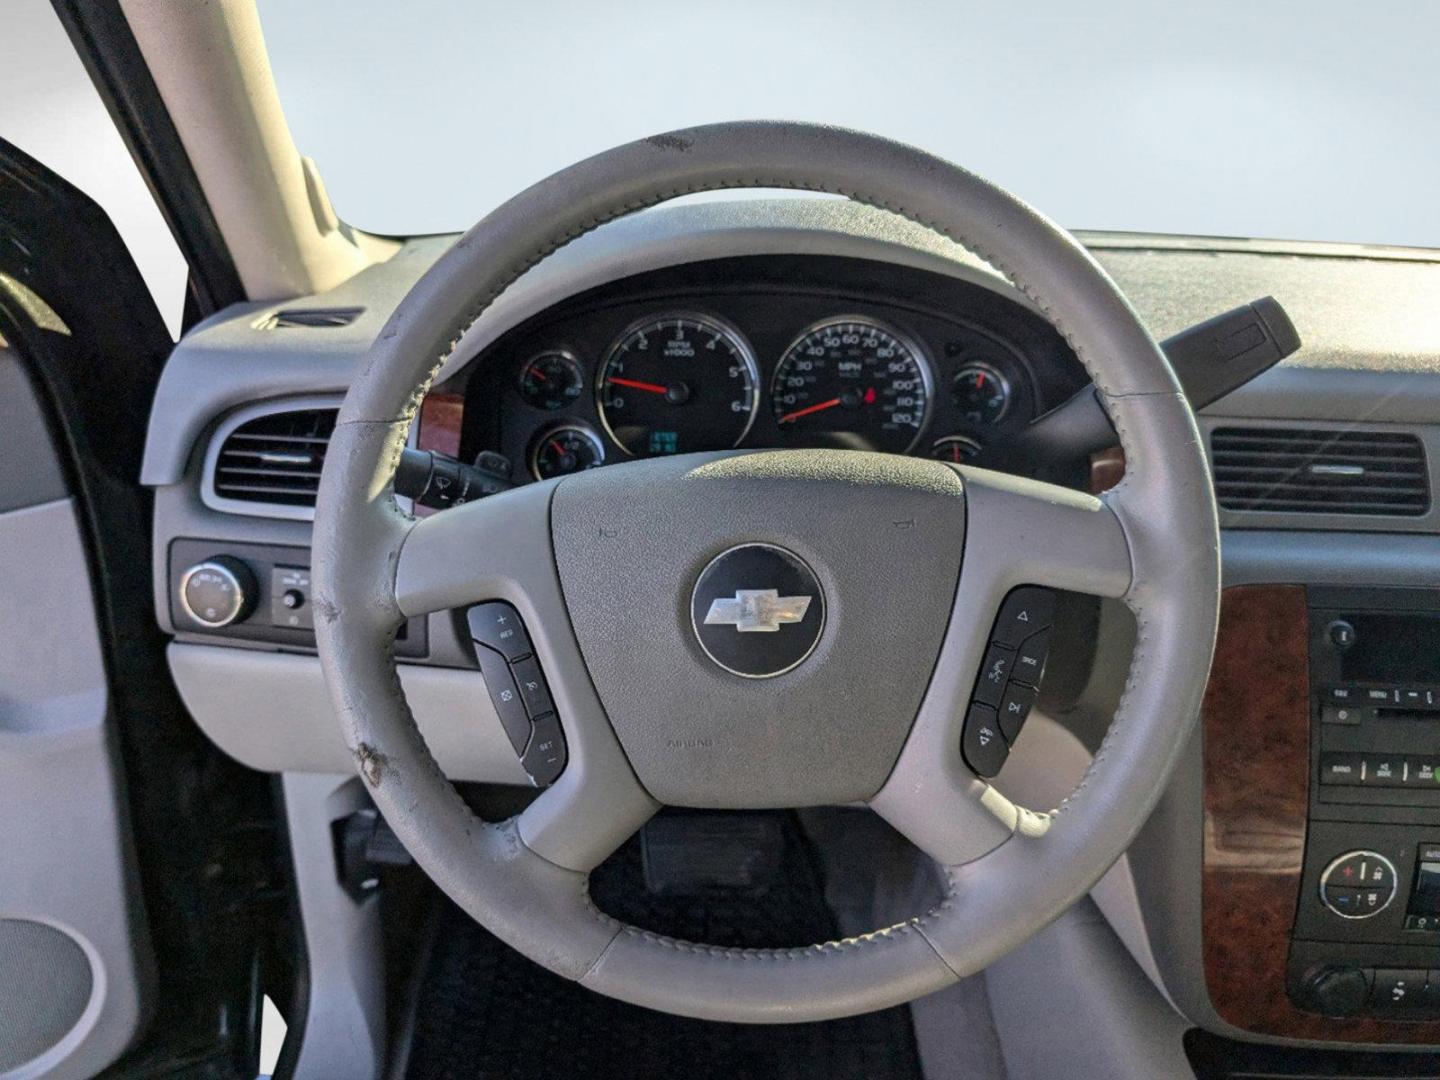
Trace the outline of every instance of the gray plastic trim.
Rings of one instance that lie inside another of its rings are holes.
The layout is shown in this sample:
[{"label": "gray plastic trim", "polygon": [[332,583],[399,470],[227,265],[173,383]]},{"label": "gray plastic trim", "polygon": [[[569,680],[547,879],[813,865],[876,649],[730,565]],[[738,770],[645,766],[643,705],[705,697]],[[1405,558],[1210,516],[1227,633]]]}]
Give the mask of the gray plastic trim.
[{"label": "gray plastic trim", "polygon": [[1149,1080],[1193,1075],[1183,1048],[1183,1035],[1189,1025],[1158,996],[1090,901],[1082,901],[1039,934],[986,969],[985,982],[1009,1080],[1053,1080],[1056,1076],[1081,1080]]},{"label": "gray plastic trim", "polygon": [[304,937],[308,979],[305,1016],[291,1019],[286,1040],[300,1040],[291,1080],[328,1080],[333,1077],[367,1080],[380,1076],[386,1060],[385,986],[379,896],[373,893],[356,902],[340,885],[331,824],[353,812],[373,806],[356,777],[288,773],[281,778],[291,859]]},{"label": "gray plastic trim", "polygon": [[[170,670],[188,710],[205,734],[227,754],[249,767],[266,772],[290,771],[350,775],[354,764],[334,716],[319,663],[315,657],[206,645],[173,643],[166,649]],[[479,672],[400,663],[400,677],[424,738],[452,780],[530,786],[500,723]]]},{"label": "gray plastic trim", "polygon": [[44,421],[45,414],[17,355],[0,343],[0,512],[61,499],[69,493],[58,458],[51,452],[38,453],[37,448],[50,446],[50,437]]},{"label": "gray plastic trim", "polygon": [[314,507],[298,506],[228,498],[217,494],[214,481],[220,453],[225,441],[241,426],[259,418],[299,411],[327,409],[338,410],[343,401],[343,395],[310,395],[261,402],[232,411],[220,422],[209,439],[202,466],[200,492],[202,502],[212,509],[226,513],[293,520],[314,521]]}]

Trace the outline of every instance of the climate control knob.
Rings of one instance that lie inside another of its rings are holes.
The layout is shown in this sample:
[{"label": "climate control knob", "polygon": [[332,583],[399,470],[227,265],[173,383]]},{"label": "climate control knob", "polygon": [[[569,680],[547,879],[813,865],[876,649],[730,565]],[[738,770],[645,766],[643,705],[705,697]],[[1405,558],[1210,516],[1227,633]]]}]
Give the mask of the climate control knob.
[{"label": "climate control knob", "polygon": [[1302,991],[1304,1005],[1327,1017],[1347,1017],[1358,1013],[1366,1004],[1370,988],[1370,980],[1362,969],[1345,966],[1325,966],[1307,975]]},{"label": "climate control knob", "polygon": [[186,616],[208,629],[223,628],[243,618],[254,609],[258,589],[254,575],[244,562],[234,557],[219,555],[186,569],[179,582],[179,600]]}]

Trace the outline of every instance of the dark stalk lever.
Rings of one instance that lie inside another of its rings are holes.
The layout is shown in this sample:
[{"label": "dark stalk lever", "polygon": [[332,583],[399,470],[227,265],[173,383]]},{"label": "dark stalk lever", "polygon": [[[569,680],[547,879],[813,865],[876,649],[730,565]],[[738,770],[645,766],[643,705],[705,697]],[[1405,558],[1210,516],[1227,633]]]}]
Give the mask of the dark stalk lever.
[{"label": "dark stalk lever", "polygon": [[394,480],[396,494],[410,498],[418,505],[435,509],[444,509],[506,490],[514,486],[508,478],[510,469],[509,461],[499,454],[488,453],[482,456],[482,464],[470,465],[438,452],[406,448],[402,453]]},{"label": "dark stalk lever", "polygon": [[[1160,343],[1193,409],[1199,410],[1261,374],[1298,349],[1301,343],[1296,329],[1281,305],[1272,297],[1267,296],[1185,329]],[[1033,421],[1015,440],[1010,451],[1030,457],[1055,459],[1093,453],[1115,445],[1118,439],[1093,384]]]}]

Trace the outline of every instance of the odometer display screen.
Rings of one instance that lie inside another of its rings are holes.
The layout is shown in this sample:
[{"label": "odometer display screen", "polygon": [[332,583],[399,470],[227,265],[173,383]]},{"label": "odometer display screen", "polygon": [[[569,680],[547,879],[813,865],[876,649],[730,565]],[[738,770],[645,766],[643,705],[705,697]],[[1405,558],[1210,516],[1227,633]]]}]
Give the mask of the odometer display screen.
[{"label": "odometer display screen", "polygon": [[786,351],[775,373],[772,388],[772,406],[776,422],[789,441],[805,445],[836,446],[904,454],[913,448],[924,428],[930,408],[930,376],[927,363],[914,344],[881,323],[860,317],[830,319],[808,330]]}]

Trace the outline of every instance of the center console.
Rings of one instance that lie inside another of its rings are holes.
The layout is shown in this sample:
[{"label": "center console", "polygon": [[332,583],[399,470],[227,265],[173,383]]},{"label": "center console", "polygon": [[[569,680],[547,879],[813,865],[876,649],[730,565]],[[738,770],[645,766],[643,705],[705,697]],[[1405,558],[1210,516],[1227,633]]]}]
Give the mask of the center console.
[{"label": "center console", "polygon": [[1309,588],[1306,592],[1308,635],[1309,774],[1304,853],[1286,971],[1286,993],[1297,1009],[1332,1017],[1369,1017],[1389,1021],[1440,1020],[1440,592],[1426,590]]}]

